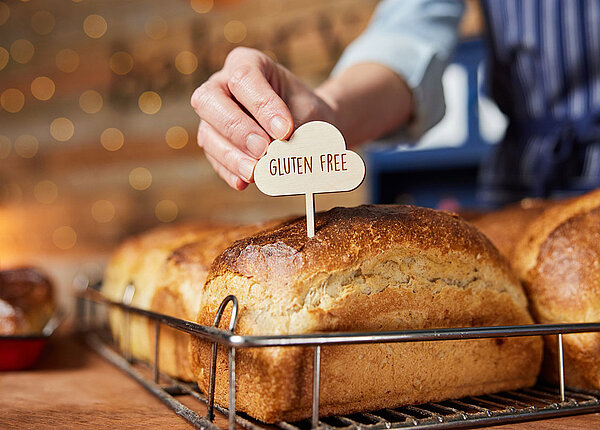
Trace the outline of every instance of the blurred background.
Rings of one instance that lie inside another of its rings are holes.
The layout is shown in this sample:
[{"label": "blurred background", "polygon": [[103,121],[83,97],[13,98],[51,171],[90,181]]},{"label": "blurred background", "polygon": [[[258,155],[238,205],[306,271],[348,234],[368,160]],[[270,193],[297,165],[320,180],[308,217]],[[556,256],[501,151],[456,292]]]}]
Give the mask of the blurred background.
[{"label": "blurred background", "polygon": [[[346,45],[365,28],[377,2],[373,0],[170,0],[80,0],[0,0],[0,268],[18,264],[38,264],[66,279],[83,266],[99,271],[109,252],[125,237],[159,224],[195,219],[247,222],[304,212],[304,197],[274,198],[263,196],[252,185],[246,192],[233,192],[212,170],[194,141],[198,119],[188,103],[193,90],[221,67],[228,52],[236,46],[249,46],[262,50],[314,86],[326,78]],[[318,211],[337,205],[355,205],[365,202],[406,202],[453,209],[472,204],[471,176],[480,157],[503,134],[503,120],[480,92],[484,53],[481,42],[482,20],[476,2],[470,0],[461,28],[462,42],[444,80],[448,109],[447,118],[414,149],[401,142],[373,143],[364,154],[368,162],[367,182],[351,193],[317,196]],[[470,163],[439,167],[431,162],[419,164],[418,160],[431,160],[433,153],[467,147]],[[449,181],[445,190],[433,189],[426,182],[432,172],[444,171],[461,180],[454,189]],[[487,114],[492,128],[472,124]],[[414,181],[404,181],[402,175],[409,175]]]}]

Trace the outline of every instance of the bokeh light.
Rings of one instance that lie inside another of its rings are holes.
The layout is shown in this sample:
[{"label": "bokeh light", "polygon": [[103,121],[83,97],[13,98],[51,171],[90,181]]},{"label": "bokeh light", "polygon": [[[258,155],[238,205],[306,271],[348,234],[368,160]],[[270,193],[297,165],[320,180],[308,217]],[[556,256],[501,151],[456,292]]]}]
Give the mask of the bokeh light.
[{"label": "bokeh light", "polygon": [[58,69],[65,73],[71,73],[75,71],[78,67],[80,61],[79,56],[74,50],[70,49],[63,49],[58,52],[55,59],[56,65]]},{"label": "bokeh light", "polygon": [[212,0],[190,0],[190,4],[193,10],[198,13],[203,14],[208,13],[213,7],[214,1]]},{"label": "bokeh light", "polygon": [[45,101],[51,99],[55,92],[55,84],[53,80],[47,77],[41,76],[36,78],[32,81],[31,88],[31,92],[34,97],[39,100]]},{"label": "bokeh light", "polygon": [[112,202],[105,200],[98,200],[92,205],[91,209],[91,213],[94,220],[99,223],[107,223],[113,220],[115,213],[115,208]]},{"label": "bokeh light", "polygon": [[34,45],[29,41],[25,39],[18,39],[11,44],[10,49],[10,53],[14,61],[15,61],[21,64],[25,64],[29,62],[33,56],[35,51]]},{"label": "bokeh light", "polygon": [[102,145],[106,150],[111,151],[117,151],[123,146],[124,142],[124,135],[119,129],[115,128],[106,128],[102,133],[100,139]]},{"label": "bokeh light", "polygon": [[145,24],[145,31],[148,36],[149,37],[154,40],[159,40],[163,38],[167,35],[168,29],[168,25],[165,19],[160,16],[153,16],[148,19]]},{"label": "bokeh light", "polygon": [[0,46],[0,71],[4,69],[8,63],[9,59],[9,55],[8,51],[4,48]]},{"label": "bokeh light", "polygon": [[152,183],[152,176],[149,170],[143,167],[138,167],[131,170],[129,176],[129,182],[132,188],[140,191],[148,189]]},{"label": "bokeh light", "polygon": [[24,94],[18,89],[11,88],[4,91],[0,96],[0,104],[7,112],[14,113],[19,112],[23,108],[24,104]]},{"label": "bokeh light", "polygon": [[170,200],[162,200],[157,203],[155,210],[155,214],[158,220],[166,223],[174,221],[177,217],[178,213],[178,207],[174,201]]},{"label": "bokeh light", "polygon": [[173,126],[166,131],[165,138],[168,146],[174,149],[180,149],[186,146],[190,137],[184,127],[178,126]]},{"label": "bokeh light", "polygon": [[0,135],[0,159],[3,159],[7,158],[10,154],[11,150],[11,143],[10,139],[6,136]]},{"label": "bokeh light", "polygon": [[52,238],[53,243],[56,247],[62,250],[68,250],[72,248],[76,245],[77,239],[77,235],[75,231],[72,227],[68,226],[62,226],[53,231]]},{"label": "bokeh light", "polygon": [[128,73],[132,70],[134,63],[133,57],[128,53],[123,51],[119,51],[111,55],[109,62],[110,67],[113,72],[119,75],[124,75]]},{"label": "bokeh light", "polygon": [[14,145],[14,150],[16,154],[23,158],[32,158],[38,153],[39,143],[36,137],[31,135],[21,135],[15,140]]},{"label": "bokeh light", "polygon": [[4,24],[8,19],[10,16],[10,9],[8,5],[3,1],[0,1],[0,25]]},{"label": "bokeh light", "polygon": [[31,22],[32,27],[35,32],[40,35],[46,35],[50,33],[54,29],[55,25],[55,18],[53,14],[45,10],[41,10],[36,12],[32,15]]},{"label": "bokeh light", "polygon": [[94,114],[98,112],[102,109],[103,105],[103,99],[100,93],[94,90],[86,90],[80,95],[79,100],[79,105],[83,111],[89,114]]},{"label": "bokeh light", "polygon": [[51,204],[55,202],[58,196],[58,189],[57,185],[53,182],[49,180],[42,180],[35,185],[33,191],[35,199],[39,202],[45,204]]},{"label": "bokeh light", "polygon": [[175,65],[177,69],[180,73],[188,75],[192,73],[197,69],[198,65],[198,60],[196,56],[192,52],[188,51],[183,51],[176,55],[175,61]]},{"label": "bokeh light", "polygon": [[138,105],[141,111],[147,114],[151,115],[156,113],[161,109],[162,101],[160,95],[155,92],[151,91],[146,91],[140,95],[138,101]]},{"label": "bokeh light", "polygon": [[106,33],[107,29],[107,22],[101,15],[93,14],[86,17],[83,23],[83,27],[85,34],[91,38],[97,39],[101,37]]},{"label": "bokeh light", "polygon": [[67,118],[62,117],[60,118],[54,119],[50,125],[50,133],[55,140],[63,142],[70,140],[74,133],[74,124]]},{"label": "bokeh light", "polygon": [[236,20],[231,20],[225,24],[224,29],[224,35],[227,40],[231,43],[240,43],[246,38],[247,34],[247,30],[246,26],[243,22]]}]

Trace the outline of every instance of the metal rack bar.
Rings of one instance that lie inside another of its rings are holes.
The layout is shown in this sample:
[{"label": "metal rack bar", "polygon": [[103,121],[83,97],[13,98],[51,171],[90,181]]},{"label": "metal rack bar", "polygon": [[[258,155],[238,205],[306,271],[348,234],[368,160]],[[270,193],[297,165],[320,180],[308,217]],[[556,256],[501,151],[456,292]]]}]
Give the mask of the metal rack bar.
[{"label": "metal rack bar", "polygon": [[600,323],[539,324],[512,326],[501,326],[406,330],[379,332],[348,332],[253,336],[233,334],[233,332],[203,325],[158,313],[137,308],[109,300],[96,291],[91,294],[90,300],[115,306],[124,310],[153,319],[158,319],[162,323],[179,330],[228,347],[243,348],[248,348],[284,346],[309,346],[351,344],[384,343],[434,341],[509,337],[532,336],[596,332],[600,332]]}]

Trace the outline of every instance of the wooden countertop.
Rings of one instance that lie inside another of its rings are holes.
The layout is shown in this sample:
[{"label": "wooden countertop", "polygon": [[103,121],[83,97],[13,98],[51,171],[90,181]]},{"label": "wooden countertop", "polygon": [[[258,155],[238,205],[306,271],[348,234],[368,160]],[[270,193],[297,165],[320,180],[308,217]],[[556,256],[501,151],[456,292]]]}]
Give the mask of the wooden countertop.
[{"label": "wooden countertop", "polygon": [[[185,429],[192,428],[133,380],[82,344],[72,338],[59,337],[49,344],[41,360],[35,368],[27,371],[0,373],[0,428],[32,429],[79,428],[110,429],[126,427],[131,429],[154,428]],[[548,429],[579,429],[600,428],[600,414],[584,415],[493,427],[501,430]],[[226,427],[226,420],[217,422],[222,428]]]}]

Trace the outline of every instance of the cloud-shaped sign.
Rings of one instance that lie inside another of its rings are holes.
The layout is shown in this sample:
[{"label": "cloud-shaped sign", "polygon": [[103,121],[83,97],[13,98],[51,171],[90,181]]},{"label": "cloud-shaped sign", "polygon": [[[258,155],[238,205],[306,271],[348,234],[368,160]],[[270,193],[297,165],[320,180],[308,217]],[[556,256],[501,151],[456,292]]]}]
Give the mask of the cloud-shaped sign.
[{"label": "cloud-shaped sign", "polygon": [[358,187],[365,178],[365,165],[361,157],[356,153],[346,149],[345,141],[339,130],[331,124],[320,121],[305,123],[297,129],[288,141],[275,140],[269,145],[266,155],[259,160],[254,171],[254,180],[260,191],[267,195],[276,196],[305,194],[306,198],[307,224],[307,233],[309,237],[314,236],[314,194],[321,193],[350,191]]},{"label": "cloud-shaped sign", "polygon": [[346,149],[345,141],[339,130],[331,124],[320,121],[313,121],[300,126],[287,141],[275,140],[269,145],[266,155],[259,160],[255,168],[254,175],[255,182],[260,191],[268,195],[275,196],[350,191],[358,187],[363,181],[365,174],[365,165],[361,157],[356,153]]}]

